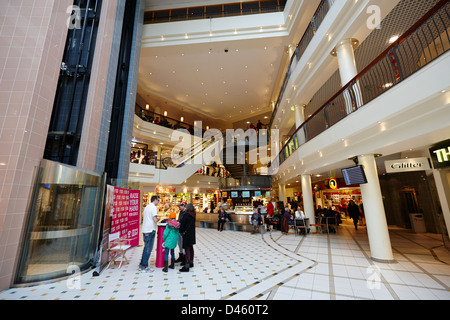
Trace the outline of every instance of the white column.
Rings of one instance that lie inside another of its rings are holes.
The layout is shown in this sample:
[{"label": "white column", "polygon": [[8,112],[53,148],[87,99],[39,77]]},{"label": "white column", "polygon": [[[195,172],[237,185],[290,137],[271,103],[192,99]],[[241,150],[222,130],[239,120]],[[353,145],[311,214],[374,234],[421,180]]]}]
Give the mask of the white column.
[{"label": "white column", "polygon": [[295,116],[296,126],[298,127],[303,123],[305,119],[304,112],[304,105],[295,105],[294,108]]},{"label": "white column", "polygon": [[[304,113],[305,109],[305,105],[295,105],[294,108],[295,117],[296,127],[297,128],[301,126],[305,120],[305,115]],[[305,130],[300,130],[297,135],[299,145],[301,145],[306,142],[304,131]]]},{"label": "white column", "polygon": [[[344,86],[350,82],[358,73],[354,52],[354,49],[358,46],[358,41],[355,39],[344,39],[338,43],[334,51],[333,51],[337,57],[338,61],[340,75],[342,86]],[[354,111],[353,110],[352,100],[348,91],[345,91],[344,96],[346,101],[347,111],[347,115]],[[360,93],[359,83],[353,86],[353,88],[358,107],[362,105],[361,92]]]},{"label": "white column", "polygon": [[340,41],[336,47],[336,53],[338,61],[341,80],[343,85],[347,84],[351,80],[358,74],[355,58],[354,51],[353,43],[354,39],[345,39]]},{"label": "white column", "polygon": [[315,224],[315,216],[314,203],[312,190],[312,186],[311,175],[302,175],[301,178],[303,201],[304,211],[306,218],[309,218],[310,224]]},{"label": "white column", "polygon": [[283,202],[285,206],[287,202],[286,193],[286,185],[284,184],[279,184],[279,201],[283,201]]},{"label": "white column", "polygon": [[362,155],[358,157],[359,164],[363,166],[368,182],[367,184],[361,184],[361,190],[368,235],[371,254],[371,258],[376,261],[383,262],[393,262],[394,260],[389,233],[381,191],[375,159],[373,153],[368,155]]}]

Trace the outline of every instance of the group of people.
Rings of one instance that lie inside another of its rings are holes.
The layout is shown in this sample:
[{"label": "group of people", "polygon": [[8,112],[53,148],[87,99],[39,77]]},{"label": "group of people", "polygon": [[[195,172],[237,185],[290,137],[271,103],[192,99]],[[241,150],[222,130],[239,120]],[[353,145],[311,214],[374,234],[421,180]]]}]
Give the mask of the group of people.
[{"label": "group of people", "polygon": [[[178,206],[180,210],[178,220],[175,213],[171,213],[166,221],[166,227],[163,236],[163,247],[165,248],[164,265],[163,272],[168,272],[168,268],[175,269],[175,263],[180,263],[183,267],[178,271],[183,272],[189,272],[189,269],[193,267],[194,255],[194,246],[196,242],[195,231],[196,210],[193,204],[189,203],[181,202]],[[143,252],[139,266],[139,271],[151,272],[155,270],[149,266],[149,261],[155,238],[157,226],[159,220],[157,208],[160,200],[158,196],[152,196],[150,204],[145,207],[144,211],[142,229],[144,244]],[[180,252],[178,259],[175,261],[175,249],[178,245]],[[169,252],[171,256],[171,260],[169,265]]]},{"label": "group of people", "polygon": [[[305,215],[301,207],[302,206],[294,206],[291,211],[290,207],[289,209],[289,204],[286,204],[286,205],[282,213],[281,222],[281,231],[284,235],[289,233],[289,225],[293,225],[295,224],[295,220],[303,220],[305,217]],[[294,214],[291,214],[293,210]]]}]

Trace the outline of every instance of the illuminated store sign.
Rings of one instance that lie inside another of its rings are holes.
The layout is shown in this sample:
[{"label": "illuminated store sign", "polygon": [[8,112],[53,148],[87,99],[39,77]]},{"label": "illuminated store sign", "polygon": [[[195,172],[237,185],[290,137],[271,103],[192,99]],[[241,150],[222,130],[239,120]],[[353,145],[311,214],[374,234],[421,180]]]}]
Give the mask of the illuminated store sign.
[{"label": "illuminated store sign", "polygon": [[336,179],[330,179],[329,181],[329,185],[331,189],[337,189],[338,186],[337,183]]},{"label": "illuminated store sign", "polygon": [[446,148],[434,151],[432,151],[436,154],[438,162],[441,163],[447,162],[450,161],[450,147]]},{"label": "illuminated store sign", "polygon": [[433,165],[435,169],[446,168],[450,167],[450,140],[446,140],[436,145],[429,149],[431,158],[432,158]]},{"label": "illuminated store sign", "polygon": [[385,161],[386,172],[389,173],[408,172],[415,171],[432,170],[429,163],[428,158],[411,158],[409,159],[404,159],[388,161]]}]

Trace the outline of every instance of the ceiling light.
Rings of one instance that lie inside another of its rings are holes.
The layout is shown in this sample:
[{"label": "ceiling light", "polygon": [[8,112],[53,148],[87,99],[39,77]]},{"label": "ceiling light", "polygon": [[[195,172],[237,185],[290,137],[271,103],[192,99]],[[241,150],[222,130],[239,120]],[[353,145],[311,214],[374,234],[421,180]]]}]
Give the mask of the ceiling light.
[{"label": "ceiling light", "polygon": [[168,114],[168,112],[166,111],[164,111],[164,116],[167,116]]},{"label": "ceiling light", "polygon": [[184,117],[181,117],[180,121],[183,122],[184,121]]},{"label": "ceiling light", "polygon": [[146,109],[149,110],[149,104],[146,104]]}]

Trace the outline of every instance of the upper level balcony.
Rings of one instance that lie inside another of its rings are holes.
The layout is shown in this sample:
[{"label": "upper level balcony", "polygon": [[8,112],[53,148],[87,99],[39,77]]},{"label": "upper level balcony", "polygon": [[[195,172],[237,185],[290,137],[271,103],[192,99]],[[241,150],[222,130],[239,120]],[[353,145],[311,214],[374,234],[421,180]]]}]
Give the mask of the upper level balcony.
[{"label": "upper level balcony", "polygon": [[450,70],[450,38],[449,1],[440,1],[402,35],[382,52],[379,56],[300,125],[280,153],[277,180],[281,182],[294,178],[300,174],[309,174],[318,170],[324,172],[349,165],[349,159],[358,155],[370,153],[388,155],[399,151],[423,147],[447,139],[450,129],[448,120],[450,97],[450,81],[447,70]]}]

